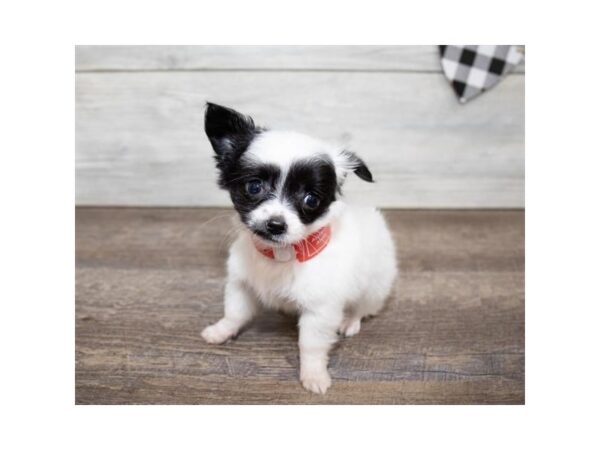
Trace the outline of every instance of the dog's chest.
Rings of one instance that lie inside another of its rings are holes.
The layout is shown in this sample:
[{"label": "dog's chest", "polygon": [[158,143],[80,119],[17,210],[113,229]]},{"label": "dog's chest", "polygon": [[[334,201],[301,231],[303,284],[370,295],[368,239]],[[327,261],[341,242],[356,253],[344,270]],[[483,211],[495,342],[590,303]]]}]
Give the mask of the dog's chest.
[{"label": "dog's chest", "polygon": [[260,255],[246,266],[246,282],[251,288],[260,302],[267,308],[281,310],[287,312],[299,312],[305,305],[305,294],[309,283],[310,271],[306,263],[299,263],[295,261],[285,262],[278,262]]},{"label": "dog's chest", "polygon": [[291,310],[298,309],[297,300],[297,275],[293,268],[293,263],[283,263],[271,261],[262,262],[250,268],[247,279],[247,283],[253,288],[260,302],[269,308]]},{"label": "dog's chest", "polygon": [[251,289],[261,303],[268,308],[283,310],[287,312],[298,311],[310,307],[316,296],[315,292],[321,292],[331,278],[324,274],[331,272],[331,268],[324,262],[325,252],[317,257],[305,262],[299,262],[294,259],[286,262],[267,257],[259,252],[251,242],[241,241],[232,248],[230,267]]}]

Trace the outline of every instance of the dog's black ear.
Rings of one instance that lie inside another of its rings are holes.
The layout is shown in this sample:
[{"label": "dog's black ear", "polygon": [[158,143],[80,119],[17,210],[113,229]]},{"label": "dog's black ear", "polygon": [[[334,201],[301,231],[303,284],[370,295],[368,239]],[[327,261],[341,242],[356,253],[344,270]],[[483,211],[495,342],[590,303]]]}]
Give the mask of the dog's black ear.
[{"label": "dog's black ear", "polygon": [[216,154],[217,159],[224,157],[228,157],[230,153],[236,153],[245,151],[252,139],[258,131],[252,118],[242,114],[232,109],[212,103],[207,103],[205,115],[205,131]]},{"label": "dog's black ear", "polygon": [[365,181],[373,183],[374,181],[372,174],[367,166],[363,160],[354,153],[344,149],[343,154],[346,159],[351,170],[360,178]]}]

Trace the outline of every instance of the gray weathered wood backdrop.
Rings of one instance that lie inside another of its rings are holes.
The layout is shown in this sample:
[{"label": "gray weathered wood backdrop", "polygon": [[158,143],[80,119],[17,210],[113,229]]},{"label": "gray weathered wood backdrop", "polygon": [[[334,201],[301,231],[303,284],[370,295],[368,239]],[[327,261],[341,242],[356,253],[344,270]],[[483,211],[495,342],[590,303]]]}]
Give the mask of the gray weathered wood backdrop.
[{"label": "gray weathered wood backdrop", "polygon": [[226,194],[216,188],[212,152],[203,130],[203,111],[206,100],[224,104],[252,115],[259,124],[306,132],[326,139],[343,142],[366,159],[378,183],[371,185],[354,178],[347,186],[347,195],[359,201],[367,201],[383,207],[432,208],[524,207],[524,64],[492,90],[464,105],[459,104],[442,73],[436,46],[76,46],[76,201],[77,205],[220,206],[229,204]]}]

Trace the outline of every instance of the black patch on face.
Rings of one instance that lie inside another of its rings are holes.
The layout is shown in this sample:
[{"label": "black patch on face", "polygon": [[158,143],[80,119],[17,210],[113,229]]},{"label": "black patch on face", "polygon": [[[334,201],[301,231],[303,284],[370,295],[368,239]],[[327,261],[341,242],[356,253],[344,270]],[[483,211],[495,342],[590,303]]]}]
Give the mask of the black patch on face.
[{"label": "black patch on face", "polygon": [[256,126],[252,118],[242,114],[230,108],[211,103],[207,103],[205,115],[205,130],[215,153],[216,166],[219,170],[219,186],[224,189],[229,189],[229,185],[235,177],[235,172],[239,171],[239,163],[242,156],[254,138],[265,130]]},{"label": "black patch on face", "polygon": [[[336,200],[337,180],[334,164],[326,154],[315,158],[293,162],[290,168],[283,186],[283,197],[289,201],[295,208],[302,223],[309,224],[315,221],[327,211],[331,203]],[[319,200],[319,205],[315,208],[309,208],[305,203],[306,196],[310,194],[317,196]]]},{"label": "black patch on face", "polygon": [[[276,165],[257,163],[240,158],[225,172],[222,178],[226,180],[226,187],[230,194],[234,207],[239,214],[243,223],[248,224],[248,217],[251,212],[262,203],[270,199],[275,197],[275,190],[281,174],[281,170]],[[257,195],[253,195],[248,192],[247,184],[256,180],[262,181],[262,191]]]}]

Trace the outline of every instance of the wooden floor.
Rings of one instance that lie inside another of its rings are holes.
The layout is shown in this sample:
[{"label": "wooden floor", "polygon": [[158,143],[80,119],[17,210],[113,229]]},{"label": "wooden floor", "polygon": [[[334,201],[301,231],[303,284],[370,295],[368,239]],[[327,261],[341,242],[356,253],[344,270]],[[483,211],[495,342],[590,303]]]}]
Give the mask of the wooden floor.
[{"label": "wooden floor", "polygon": [[366,322],[358,336],[342,340],[332,352],[330,362],[333,385],[324,397],[305,392],[298,381],[297,331],[294,319],[275,313],[263,313],[248,330],[226,346],[210,346],[200,338],[201,329],[221,317],[224,267],[230,228],[230,211],[217,209],[140,209],[78,208],[76,214],[76,403],[81,404],[299,404],[322,403],[361,404],[524,404],[524,213],[520,211],[386,211],[401,259],[401,274],[393,295],[382,314]]}]

